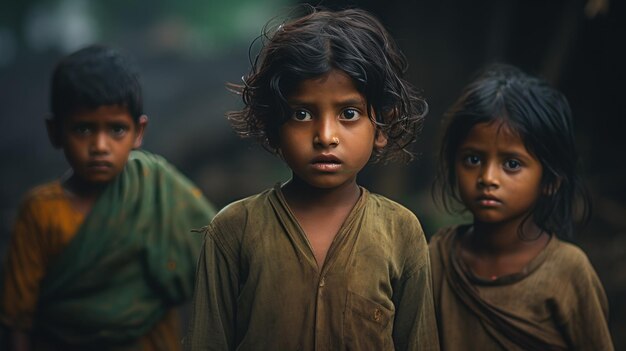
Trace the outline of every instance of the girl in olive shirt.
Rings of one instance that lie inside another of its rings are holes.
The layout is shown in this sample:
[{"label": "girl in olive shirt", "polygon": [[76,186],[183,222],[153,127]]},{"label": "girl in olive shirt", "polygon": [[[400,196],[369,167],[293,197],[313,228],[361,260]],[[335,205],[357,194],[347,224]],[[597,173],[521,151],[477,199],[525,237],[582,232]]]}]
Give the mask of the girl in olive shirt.
[{"label": "girl in olive shirt", "polygon": [[406,146],[414,140],[426,110],[426,104],[417,97],[402,76],[406,63],[387,32],[377,20],[363,10],[315,11],[286,23],[264,36],[268,40],[240,89],[246,108],[229,114],[235,130],[242,135],[256,138],[267,148],[282,158],[293,172],[290,180],[262,193],[236,202],[223,209],[207,229],[204,250],[198,265],[194,311],[186,345],[193,350],[438,350],[438,345],[432,298],[428,250],[420,224],[412,213],[400,205],[379,195],[372,194],[356,183],[357,173],[371,160],[385,160],[407,156]]}]

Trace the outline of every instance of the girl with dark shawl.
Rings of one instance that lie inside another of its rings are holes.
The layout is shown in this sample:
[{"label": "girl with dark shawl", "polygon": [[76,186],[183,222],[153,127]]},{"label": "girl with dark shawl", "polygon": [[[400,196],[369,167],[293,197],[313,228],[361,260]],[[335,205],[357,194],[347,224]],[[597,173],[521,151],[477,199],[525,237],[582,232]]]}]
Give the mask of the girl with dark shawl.
[{"label": "girl with dark shawl", "polygon": [[430,241],[434,297],[442,350],[614,350],[607,324],[608,312],[607,299],[600,281],[584,252],[577,247],[558,238],[571,234],[577,199],[581,200],[583,215],[587,216],[588,202],[585,190],[575,171],[578,159],[575,151],[569,106],[564,96],[541,80],[530,76],[511,66],[497,65],[489,68],[474,82],[467,87],[450,111],[440,154],[439,187],[446,208],[451,209],[448,199],[453,198],[463,205],[473,216],[473,224],[441,229]]}]

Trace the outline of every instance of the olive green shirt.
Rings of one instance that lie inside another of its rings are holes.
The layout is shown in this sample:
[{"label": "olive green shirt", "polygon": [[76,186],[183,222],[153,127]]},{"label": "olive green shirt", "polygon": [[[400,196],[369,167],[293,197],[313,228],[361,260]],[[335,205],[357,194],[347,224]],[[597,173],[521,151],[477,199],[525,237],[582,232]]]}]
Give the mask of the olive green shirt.
[{"label": "olive green shirt", "polygon": [[208,228],[198,267],[192,321],[184,346],[192,350],[438,350],[438,339],[432,297],[428,248],[419,221],[409,210],[390,200],[362,189],[362,195],[338,232],[330,247],[323,266],[319,269],[305,234],[290,210],[278,186],[272,189],[229,205],[218,214]]},{"label": "olive green shirt", "polygon": [[433,275],[433,286],[442,350],[483,350],[487,351],[514,350],[579,350],[610,351],[614,349],[608,327],[608,303],[603,287],[587,257],[582,250],[553,236],[542,252],[529,263],[523,271],[491,280],[476,276],[457,255],[459,238],[466,233],[469,225],[443,229],[433,236],[430,243]]}]

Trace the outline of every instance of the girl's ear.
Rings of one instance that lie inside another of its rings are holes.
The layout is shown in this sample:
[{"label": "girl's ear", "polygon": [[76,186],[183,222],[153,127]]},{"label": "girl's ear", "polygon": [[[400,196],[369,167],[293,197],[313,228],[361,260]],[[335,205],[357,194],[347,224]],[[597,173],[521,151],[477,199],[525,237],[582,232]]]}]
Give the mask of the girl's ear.
[{"label": "girl's ear", "polygon": [[559,176],[560,177],[557,177],[555,181],[551,183],[546,185],[543,190],[544,195],[551,196],[555,194],[558,190],[560,187],[563,178]]},{"label": "girl's ear", "polygon": [[388,140],[386,133],[379,129],[377,129],[376,132],[374,142],[374,147],[375,149],[380,150],[384,148],[387,144]]},{"label": "girl's ear", "polygon": [[135,140],[133,146],[134,149],[139,148],[142,144],[143,139],[145,131],[146,128],[148,123],[148,119],[147,115],[141,115],[136,125],[137,130],[136,131]]},{"label": "girl's ear", "polygon": [[61,127],[57,121],[54,117],[50,117],[45,120],[48,137],[53,147],[57,149],[61,148],[62,144],[60,135],[61,131]]}]

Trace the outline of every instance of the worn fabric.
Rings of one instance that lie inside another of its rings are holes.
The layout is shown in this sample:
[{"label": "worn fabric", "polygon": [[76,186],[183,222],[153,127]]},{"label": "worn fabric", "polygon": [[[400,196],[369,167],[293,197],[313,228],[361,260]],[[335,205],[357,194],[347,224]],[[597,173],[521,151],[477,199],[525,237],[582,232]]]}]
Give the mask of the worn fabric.
[{"label": "worn fabric", "polygon": [[[209,222],[214,212],[212,207],[192,184],[161,157],[142,151],[134,151],[123,172],[108,186],[84,220],[72,207],[58,182],[37,189],[27,196],[18,216],[5,269],[2,299],[2,321],[14,329],[30,331],[38,339],[53,341],[58,345],[103,346],[112,345],[110,349],[128,349],[127,345],[135,345],[131,349],[146,350],[167,350],[179,348],[178,333],[179,321],[167,312],[190,297],[193,287],[195,264],[203,236],[189,232]],[[154,330],[158,330],[153,339],[140,340]]]},{"label": "worn fabric", "polygon": [[273,189],[231,204],[222,210],[207,229],[204,248],[199,261],[191,327],[184,343],[188,350],[438,350],[438,345],[431,290],[431,279],[427,245],[419,221],[410,211],[390,200],[362,189],[362,195],[336,235],[320,270],[317,265],[313,252],[304,233],[287,204],[278,185]]},{"label": "worn fabric", "polygon": [[459,238],[466,233],[469,226],[445,228],[432,237],[430,244],[433,278],[433,290],[442,350],[463,350],[474,349],[487,350],[614,350],[607,325],[608,305],[604,290],[586,255],[577,247],[553,236],[540,254],[530,262],[523,272],[490,280],[476,276],[457,255]]}]

